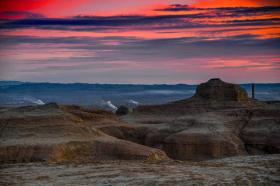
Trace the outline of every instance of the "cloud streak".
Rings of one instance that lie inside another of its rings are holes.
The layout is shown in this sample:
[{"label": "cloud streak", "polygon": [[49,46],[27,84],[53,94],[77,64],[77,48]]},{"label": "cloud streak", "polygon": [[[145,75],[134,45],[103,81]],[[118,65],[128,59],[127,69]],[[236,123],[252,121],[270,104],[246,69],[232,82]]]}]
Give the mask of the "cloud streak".
[{"label": "cloud streak", "polygon": [[3,20],[0,24],[2,29],[10,29],[33,28],[43,29],[64,30],[90,31],[95,30],[124,29],[137,29],[141,30],[145,29],[149,30],[154,29],[181,29],[192,28],[215,27],[249,26],[272,25],[280,25],[280,7],[254,7],[206,8],[191,8],[186,5],[170,5],[172,6],[162,9],[164,11],[175,8],[174,11],[179,11],[183,9],[193,10],[203,10],[203,12],[193,12],[186,14],[176,14],[152,15],[146,16],[142,15],[112,16],[85,16],[81,15],[70,18],[42,18],[42,15],[30,13],[31,12],[16,12],[4,13],[4,14],[27,17],[27,19],[13,20]]}]

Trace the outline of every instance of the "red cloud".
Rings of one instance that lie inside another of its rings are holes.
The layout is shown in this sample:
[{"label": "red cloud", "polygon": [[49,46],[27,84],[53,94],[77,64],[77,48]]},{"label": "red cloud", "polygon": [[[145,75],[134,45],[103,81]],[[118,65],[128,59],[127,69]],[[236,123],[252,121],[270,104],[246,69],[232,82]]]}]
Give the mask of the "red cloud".
[{"label": "red cloud", "polygon": [[31,12],[37,14],[42,14],[48,16],[54,16],[62,14],[66,14],[81,6],[88,3],[89,7],[91,4],[99,0],[47,0],[0,0],[0,12],[4,13],[9,12]]},{"label": "red cloud", "polygon": [[0,3],[0,11],[25,11],[34,10],[32,9],[40,8],[56,0],[52,0],[18,0],[1,0]]}]

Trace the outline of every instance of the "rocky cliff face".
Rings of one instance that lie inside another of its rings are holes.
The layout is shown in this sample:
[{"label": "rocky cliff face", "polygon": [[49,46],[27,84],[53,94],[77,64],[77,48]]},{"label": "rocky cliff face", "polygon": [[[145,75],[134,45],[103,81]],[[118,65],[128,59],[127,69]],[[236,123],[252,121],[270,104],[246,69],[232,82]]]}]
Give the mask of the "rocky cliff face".
[{"label": "rocky cliff face", "polygon": [[227,83],[217,78],[213,79],[211,79],[205,83],[200,84],[197,88],[194,97],[196,98],[214,101],[238,101],[236,102],[243,101],[248,101],[249,99],[247,93],[243,88],[238,85]]}]

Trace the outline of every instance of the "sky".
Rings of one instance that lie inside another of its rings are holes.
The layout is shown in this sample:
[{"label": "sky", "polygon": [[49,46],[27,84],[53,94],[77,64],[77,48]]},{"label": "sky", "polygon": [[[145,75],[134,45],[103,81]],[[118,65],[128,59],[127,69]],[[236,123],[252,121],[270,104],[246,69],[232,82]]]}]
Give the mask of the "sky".
[{"label": "sky", "polygon": [[150,0],[0,0],[0,79],[39,82],[60,82],[111,83],[139,83],[143,84],[166,83],[185,83],[194,84],[218,77],[226,81],[237,83],[257,82],[261,83],[280,82],[280,0]]}]

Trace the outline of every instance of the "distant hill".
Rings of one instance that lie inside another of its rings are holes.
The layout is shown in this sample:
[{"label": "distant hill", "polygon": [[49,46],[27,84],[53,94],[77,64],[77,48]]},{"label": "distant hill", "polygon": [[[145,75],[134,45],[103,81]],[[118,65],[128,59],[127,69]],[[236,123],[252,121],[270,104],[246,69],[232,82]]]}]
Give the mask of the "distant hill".
[{"label": "distant hill", "polygon": [[6,86],[19,85],[24,83],[25,82],[15,81],[0,81],[0,86]]}]

